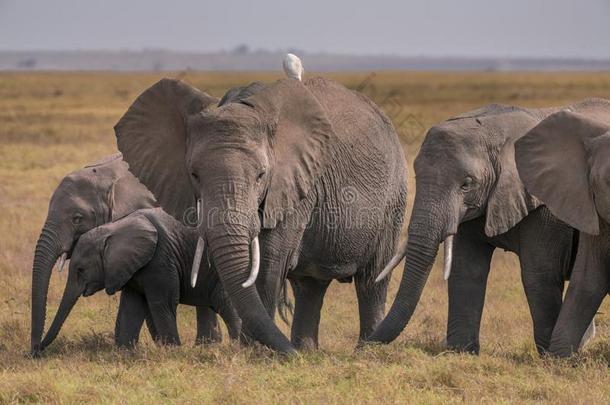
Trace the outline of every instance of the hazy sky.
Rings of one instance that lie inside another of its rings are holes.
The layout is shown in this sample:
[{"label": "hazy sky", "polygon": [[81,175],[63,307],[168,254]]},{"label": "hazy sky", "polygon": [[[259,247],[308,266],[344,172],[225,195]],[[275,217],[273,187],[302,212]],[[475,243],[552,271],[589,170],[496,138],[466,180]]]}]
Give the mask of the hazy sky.
[{"label": "hazy sky", "polygon": [[411,56],[520,56],[610,58],[610,0],[443,0],[399,1],[370,0],[365,2],[342,0],[258,0],[246,1],[224,0],[207,1],[187,0],[162,1],[157,0],[0,0],[0,50],[77,49],[126,49],[161,48],[173,50],[208,51],[233,48],[240,44],[273,50],[293,48],[314,52],[319,51],[365,54],[395,54]]}]

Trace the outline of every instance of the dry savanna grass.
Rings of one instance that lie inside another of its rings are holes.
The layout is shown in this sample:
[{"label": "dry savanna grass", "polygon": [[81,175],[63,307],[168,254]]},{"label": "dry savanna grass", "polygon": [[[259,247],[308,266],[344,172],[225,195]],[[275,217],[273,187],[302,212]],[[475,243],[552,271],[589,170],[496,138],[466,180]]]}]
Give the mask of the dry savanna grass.
[{"label": "dry savanna grass", "polygon": [[[358,331],[356,300],[352,285],[333,283],[326,298],[321,325],[321,350],[288,360],[277,358],[262,348],[242,348],[227,341],[207,347],[193,347],[195,328],[194,310],[188,306],[179,308],[179,325],[185,346],[178,348],[157,348],[147,336],[136,351],[119,351],[112,346],[112,333],[118,298],[101,294],[79,301],[58,339],[40,360],[28,358],[31,268],[34,245],[44,219],[50,195],[65,174],[116,150],[112,127],[134,98],[164,74],[54,73],[27,74],[2,73],[0,83],[0,402],[130,402],[307,403],[370,402],[396,403],[495,402],[609,403],[610,325],[607,301],[597,317],[598,336],[578,358],[565,361],[538,358],[533,344],[532,329],[515,255],[497,251],[490,276],[481,334],[481,355],[477,357],[443,352],[447,310],[447,292],[437,264],[414,317],[399,339],[390,345],[354,352]],[[368,94],[387,111],[396,124],[411,165],[428,126],[456,114],[492,102],[532,106],[559,105],[594,96],[610,98],[610,74],[548,73],[435,73],[390,72],[371,75],[356,73],[327,75]],[[179,75],[196,86],[220,97],[228,87],[258,79],[269,83],[280,74],[188,73]],[[49,298],[49,317],[54,316],[67,275],[54,273]],[[393,299],[402,270],[395,271],[389,298]],[[414,199],[413,174],[411,170],[409,198]]]}]

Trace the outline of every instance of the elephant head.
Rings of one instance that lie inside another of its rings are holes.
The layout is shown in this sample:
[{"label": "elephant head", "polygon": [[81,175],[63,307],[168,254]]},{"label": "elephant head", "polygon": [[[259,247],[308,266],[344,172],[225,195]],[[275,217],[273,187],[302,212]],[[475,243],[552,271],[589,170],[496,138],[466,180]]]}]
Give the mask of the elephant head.
[{"label": "elephant head", "polygon": [[116,222],[95,228],[82,235],[77,242],[70,262],[68,280],[58,311],[46,335],[41,344],[40,350],[44,350],[57,336],[66,319],[80,296],[90,296],[103,289],[110,295],[121,289],[131,278],[133,274],[148,263],[154,255],[158,239],[157,230],[148,219],[141,215],[125,217]]},{"label": "elephant head", "polygon": [[66,259],[69,258],[77,240],[82,234],[95,227],[122,217],[140,208],[152,207],[156,205],[153,195],[129,172],[121,154],[116,154],[74,172],[64,178],[51,197],[47,217],[36,246],[33,265],[32,294],[31,349],[33,354],[37,354],[44,329],[48,288],[52,269],[59,257],[59,267],[60,271]]},{"label": "elephant head", "polygon": [[180,220],[197,199],[205,217],[199,226],[200,240],[207,242],[214,265],[244,324],[244,328],[262,343],[279,351],[292,352],[293,348],[267,314],[253,284],[256,275],[254,263],[258,257],[258,235],[261,228],[272,229],[285,219],[313,189],[326,161],[329,139],[335,134],[323,108],[304,83],[288,79],[266,86],[249,86],[226,97],[224,103],[215,110],[200,112],[201,108],[191,108],[202,96],[201,92],[181,82],[163,80],[142,94],[115,127],[119,146],[134,173],[151,189],[164,209]]},{"label": "elephant head", "polygon": [[433,264],[440,244],[444,241],[445,259],[445,278],[449,278],[453,238],[462,222],[485,216],[485,235],[492,237],[506,232],[540,204],[527,192],[519,179],[514,160],[514,141],[541,120],[536,113],[513,107],[500,105],[491,105],[481,109],[458,116],[433,127],[429,130],[414,164],[416,179],[416,193],[408,231],[408,240],[401,245],[398,253],[380,275],[378,280],[384,277],[405,257],[405,269],[397,296],[388,314],[369,340],[387,343],[395,339],[401,332],[409,321],[419,300]]},{"label": "elephant head", "polygon": [[528,190],[542,201],[554,215],[580,231],[578,251],[569,287],[551,339],[550,353],[563,357],[569,356],[581,346],[586,337],[585,330],[608,291],[608,277],[610,242],[610,101],[591,99],[549,116],[516,143],[515,156],[519,173]]}]

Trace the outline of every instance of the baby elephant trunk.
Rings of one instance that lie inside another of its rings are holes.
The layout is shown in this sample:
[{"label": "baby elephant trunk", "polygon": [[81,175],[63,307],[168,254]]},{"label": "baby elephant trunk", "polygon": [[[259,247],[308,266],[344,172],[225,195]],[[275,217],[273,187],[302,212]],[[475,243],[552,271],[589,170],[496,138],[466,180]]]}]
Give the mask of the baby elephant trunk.
[{"label": "baby elephant trunk", "polygon": [[79,289],[75,282],[73,272],[71,272],[66,288],[64,291],[60,305],[56,315],[48,331],[41,344],[41,350],[43,350],[53,342],[57,336],[65,321],[83,291]]}]

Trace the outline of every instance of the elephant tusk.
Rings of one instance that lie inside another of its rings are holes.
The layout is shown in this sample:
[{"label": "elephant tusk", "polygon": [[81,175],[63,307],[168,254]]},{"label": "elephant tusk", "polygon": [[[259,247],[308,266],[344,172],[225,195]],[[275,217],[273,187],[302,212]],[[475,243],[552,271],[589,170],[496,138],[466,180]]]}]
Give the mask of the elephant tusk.
[{"label": "elephant tusk", "polygon": [[375,280],[376,284],[386,278],[389,274],[400,262],[406,254],[407,246],[407,240],[405,239],[399,247],[397,252],[392,258]]},{"label": "elephant tusk", "polygon": [[448,235],[444,242],[444,269],[443,273],[445,282],[449,279],[451,271],[452,262],[453,248],[453,243],[454,235]]},{"label": "elephant tusk", "polygon": [[260,264],[260,250],[258,236],[252,241],[251,248],[251,269],[250,274],[248,278],[242,285],[243,289],[252,286],[255,282],[257,278],[259,270]]},{"label": "elephant tusk", "polygon": [[195,254],[194,256],[192,269],[191,274],[191,285],[193,289],[196,286],[199,269],[204,249],[205,245],[203,238],[199,237],[197,243]]},{"label": "elephant tusk", "polygon": [[583,348],[595,337],[596,333],[596,328],[595,319],[593,319],[589,325],[582,338],[579,344],[579,350]]},{"label": "elephant tusk", "polygon": [[197,199],[196,203],[197,217],[197,226],[199,226],[200,225],[201,217],[202,206],[201,199]]},{"label": "elephant tusk", "polygon": [[58,262],[57,269],[58,272],[62,272],[67,258],[67,252],[64,252],[60,257]]}]

